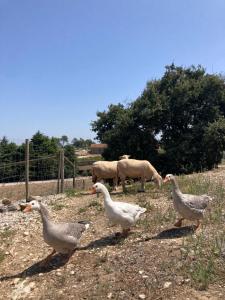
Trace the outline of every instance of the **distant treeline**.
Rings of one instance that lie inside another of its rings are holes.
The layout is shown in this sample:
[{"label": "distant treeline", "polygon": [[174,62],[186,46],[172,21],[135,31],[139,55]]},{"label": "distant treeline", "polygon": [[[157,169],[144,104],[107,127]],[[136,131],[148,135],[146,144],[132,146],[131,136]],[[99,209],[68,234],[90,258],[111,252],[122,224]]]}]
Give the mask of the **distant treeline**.
[{"label": "distant treeline", "polygon": [[[94,142],[88,138],[87,140],[74,138],[70,144],[66,135],[65,135],[60,138],[47,136],[38,131],[38,132],[34,134],[30,140],[29,149],[30,170],[29,175],[31,180],[45,180],[58,178],[58,170],[59,152],[63,147],[65,156],[70,162],[75,163],[77,159],[75,152],[75,148],[87,148]],[[0,182],[13,182],[24,181],[25,177],[25,142],[18,146],[15,142],[11,142],[4,136],[0,141]],[[73,174],[73,166],[65,159],[65,178],[70,178]]]}]

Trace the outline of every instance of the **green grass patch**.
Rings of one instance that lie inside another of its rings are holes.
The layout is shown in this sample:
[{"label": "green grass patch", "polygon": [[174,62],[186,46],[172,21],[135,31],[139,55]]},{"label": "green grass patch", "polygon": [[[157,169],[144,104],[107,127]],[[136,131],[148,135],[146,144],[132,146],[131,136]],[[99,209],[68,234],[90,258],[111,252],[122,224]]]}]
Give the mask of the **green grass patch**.
[{"label": "green grass patch", "polygon": [[96,209],[98,211],[103,211],[103,207],[102,204],[95,200],[91,202],[88,206],[89,208],[92,207]]},{"label": "green grass patch", "polygon": [[53,210],[58,211],[62,210],[63,208],[67,207],[67,206],[61,203],[60,203],[55,202],[51,204]]},{"label": "green grass patch", "polygon": [[65,192],[65,193],[68,198],[79,197],[81,194],[81,192],[74,189],[67,189]]},{"label": "green grass patch", "polygon": [[0,232],[0,235],[1,239],[8,239],[13,237],[16,233],[16,231],[12,229],[8,228],[5,228],[4,230]]}]

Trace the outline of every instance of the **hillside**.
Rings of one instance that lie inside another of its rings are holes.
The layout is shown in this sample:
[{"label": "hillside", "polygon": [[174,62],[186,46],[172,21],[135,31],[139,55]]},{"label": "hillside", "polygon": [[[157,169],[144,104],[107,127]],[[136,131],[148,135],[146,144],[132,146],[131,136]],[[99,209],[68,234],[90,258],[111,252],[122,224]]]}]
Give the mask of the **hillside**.
[{"label": "hillside", "polygon": [[25,214],[21,212],[13,212],[1,215],[0,228],[0,299],[105,299],[224,299],[225,289],[224,252],[225,184],[225,165],[211,172],[178,177],[179,183],[182,190],[199,194],[207,192],[215,198],[200,230],[195,235],[191,222],[186,222],[181,229],[172,227],[176,217],[170,197],[169,186],[164,186],[160,192],[149,182],[146,193],[136,193],[136,185],[129,188],[129,192],[125,195],[120,192],[113,193],[112,198],[116,200],[136,203],[148,209],[127,239],[116,238],[114,234],[120,228],[109,226],[105,217],[102,196],[77,194],[49,196],[42,201],[48,204],[53,219],[59,221],[89,220],[93,223],[81,240],[80,247],[67,263],[59,254],[55,256],[47,269],[40,268],[39,264],[41,260],[49,254],[51,250],[43,241],[41,220],[38,213]]}]

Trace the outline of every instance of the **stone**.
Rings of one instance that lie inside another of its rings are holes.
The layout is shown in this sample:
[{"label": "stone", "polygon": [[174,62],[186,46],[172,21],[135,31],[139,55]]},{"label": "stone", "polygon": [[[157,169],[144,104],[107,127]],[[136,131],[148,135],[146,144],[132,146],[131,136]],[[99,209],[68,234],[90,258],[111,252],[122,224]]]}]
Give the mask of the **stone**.
[{"label": "stone", "polygon": [[2,204],[5,205],[11,205],[12,202],[10,202],[12,201],[6,198],[3,198],[2,200]]},{"label": "stone", "polygon": [[163,288],[169,288],[172,284],[172,282],[165,282]]},{"label": "stone", "polygon": [[31,197],[30,195],[28,200],[30,201],[34,200],[38,201],[42,199],[42,197],[40,196],[35,196],[31,195]]},{"label": "stone", "polygon": [[3,213],[7,211],[7,207],[2,205],[0,207],[0,213]]},{"label": "stone", "polygon": [[146,298],[145,294],[140,294],[139,297],[139,299],[145,299]]},{"label": "stone", "polygon": [[17,209],[18,211],[17,206],[13,205],[9,205],[7,208],[8,211],[17,211]]}]

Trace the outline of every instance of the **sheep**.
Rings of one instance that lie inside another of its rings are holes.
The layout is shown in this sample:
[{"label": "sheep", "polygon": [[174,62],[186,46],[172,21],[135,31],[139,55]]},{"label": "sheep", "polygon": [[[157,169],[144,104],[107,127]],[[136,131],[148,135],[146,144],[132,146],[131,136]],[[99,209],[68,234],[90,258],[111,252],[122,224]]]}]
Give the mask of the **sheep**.
[{"label": "sheep", "polygon": [[[94,162],[92,166],[92,182],[95,183],[98,181],[106,179],[113,179],[113,187],[116,191],[118,183],[117,169],[117,165],[118,161],[97,161],[99,162]],[[124,155],[120,156],[120,159],[129,159],[129,156],[131,155]]]},{"label": "sheep", "polygon": [[119,157],[121,159],[119,160],[124,159],[129,159],[130,155],[125,154]]},{"label": "sheep", "polygon": [[118,179],[119,178],[120,178],[122,185],[124,193],[125,191],[125,180],[127,177],[134,178],[140,178],[141,180],[141,191],[144,191],[144,187],[146,179],[147,180],[152,180],[156,183],[158,187],[161,187],[162,182],[162,178],[151,164],[149,161],[145,160],[125,159],[118,161],[117,166]]},{"label": "sheep", "polygon": [[93,183],[95,183],[103,179],[113,179],[113,187],[116,191],[118,182],[117,171],[117,165],[118,161],[96,161],[98,162],[94,162],[92,166],[92,179]]}]

